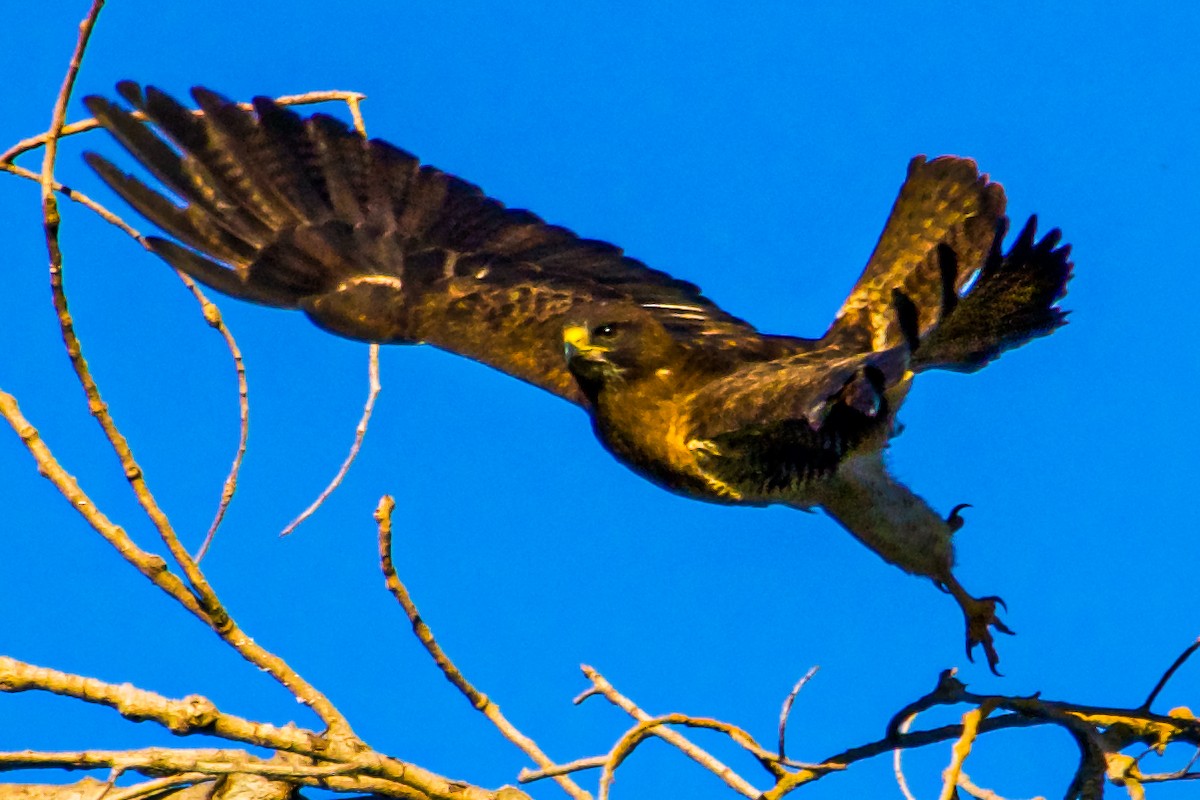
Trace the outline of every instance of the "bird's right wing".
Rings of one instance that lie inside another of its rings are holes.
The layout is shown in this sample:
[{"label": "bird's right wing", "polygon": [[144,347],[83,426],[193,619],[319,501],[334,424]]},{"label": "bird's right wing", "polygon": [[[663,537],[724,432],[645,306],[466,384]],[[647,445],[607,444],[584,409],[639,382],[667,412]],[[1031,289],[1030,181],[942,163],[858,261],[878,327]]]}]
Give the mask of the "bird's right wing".
[{"label": "bird's right wing", "polygon": [[578,403],[586,403],[561,355],[563,319],[575,308],[600,301],[632,302],[644,307],[671,331],[723,348],[760,338],[751,326],[719,309],[693,285],[646,266],[610,244],[581,238],[526,211],[506,208],[472,185],[419,162],[411,155],[380,140],[368,140],[325,114],[303,118],[265,98],[255,99],[252,111],[201,88],[192,92],[203,113],[195,114],[160,91],[125,82],[117,90],[145,119],[97,96],[84,100],[94,115],[183,205],[172,200],[92,152],[85,155],[89,163],[122,198],[175,239],[149,237],[150,247],[173,266],[221,293],[264,305],[302,309],[319,326],[346,337],[377,342],[424,342],[475,359]]}]

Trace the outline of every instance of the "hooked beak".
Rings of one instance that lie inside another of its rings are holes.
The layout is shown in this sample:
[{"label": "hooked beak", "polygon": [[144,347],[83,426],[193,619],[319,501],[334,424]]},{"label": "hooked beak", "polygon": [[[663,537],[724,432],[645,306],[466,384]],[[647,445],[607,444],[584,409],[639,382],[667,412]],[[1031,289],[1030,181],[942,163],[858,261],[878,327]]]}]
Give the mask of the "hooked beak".
[{"label": "hooked beak", "polygon": [[571,325],[564,328],[563,333],[564,357],[569,361],[579,357],[590,360],[602,360],[604,354],[609,352],[610,348],[592,344],[590,340],[590,333],[586,327],[579,325]]}]

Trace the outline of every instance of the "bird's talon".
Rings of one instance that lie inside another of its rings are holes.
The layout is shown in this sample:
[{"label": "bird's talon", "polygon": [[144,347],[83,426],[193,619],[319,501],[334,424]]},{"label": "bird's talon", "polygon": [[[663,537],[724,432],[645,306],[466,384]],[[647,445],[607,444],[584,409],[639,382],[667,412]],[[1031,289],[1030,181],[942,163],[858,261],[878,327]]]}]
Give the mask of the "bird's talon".
[{"label": "bird's talon", "polygon": [[952,575],[944,584],[958,602],[964,614],[966,625],[966,655],[973,662],[973,651],[976,646],[982,646],[989,668],[995,675],[1000,676],[997,666],[999,659],[994,643],[993,631],[1010,635],[1015,633],[997,617],[997,605],[1007,611],[1007,606],[999,596],[990,596],[979,598],[971,597]]},{"label": "bird's talon", "polygon": [[946,519],[946,523],[950,528],[952,533],[961,529],[965,521],[961,515],[961,511],[972,506],[970,503],[960,503],[953,508]]},{"label": "bird's talon", "polygon": [[999,596],[988,596],[980,599],[980,602],[985,602],[999,605],[1007,612],[1008,610],[1005,601]]}]

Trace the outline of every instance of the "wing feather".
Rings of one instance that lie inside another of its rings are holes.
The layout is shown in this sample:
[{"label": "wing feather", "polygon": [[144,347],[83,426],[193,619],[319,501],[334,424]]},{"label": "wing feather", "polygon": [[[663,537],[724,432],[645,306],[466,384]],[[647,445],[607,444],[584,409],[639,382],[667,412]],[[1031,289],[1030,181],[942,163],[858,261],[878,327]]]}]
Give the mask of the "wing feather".
[{"label": "wing feather", "polygon": [[670,330],[686,337],[710,337],[714,347],[754,346],[762,339],[750,325],[720,310],[693,285],[650,268],[608,243],[581,238],[526,211],[508,209],[473,185],[418,162],[413,155],[379,140],[367,140],[337,119],[319,114],[304,119],[266,98],[255,98],[250,111],[206,89],[192,91],[203,114],[193,113],[160,90],[123,81],[117,92],[149,122],[100,97],[84,100],[97,119],[182,205],[90,152],[86,158],[104,181],[144,216],[180,241],[151,238],[152,249],[175,267],[225,294],[272,306],[302,309],[320,326],[347,337],[371,341],[430,344],[473,358],[581,404],[585,402],[562,358],[561,326],[572,310],[601,301],[628,301],[644,306]]},{"label": "wing feather", "polygon": [[[906,337],[895,311],[894,292],[902,293],[917,311],[916,328],[922,338],[932,331],[974,274],[984,265],[998,232],[1002,236],[1006,201],[1002,186],[981,175],[974,160],[949,155],[928,160],[921,155],[911,160],[907,174],[874,252],[825,337],[826,341],[850,349],[883,350],[903,342]],[[947,247],[956,258],[947,260],[940,251]]]}]

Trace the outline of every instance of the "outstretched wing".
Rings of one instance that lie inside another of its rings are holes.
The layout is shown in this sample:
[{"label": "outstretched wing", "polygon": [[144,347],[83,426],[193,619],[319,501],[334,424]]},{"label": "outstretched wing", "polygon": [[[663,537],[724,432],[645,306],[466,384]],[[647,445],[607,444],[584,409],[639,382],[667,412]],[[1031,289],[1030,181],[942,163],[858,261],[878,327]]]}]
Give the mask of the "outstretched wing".
[{"label": "outstretched wing", "polygon": [[[911,160],[905,180],[872,256],[824,339],[850,350],[883,350],[899,344],[915,334],[923,339],[936,325],[975,272],[982,267],[998,234],[1002,236],[1006,201],[1002,186],[980,174],[974,160],[944,155],[929,161],[920,155]],[[897,294],[912,318],[911,330],[905,330],[904,315],[896,312]],[[951,249],[956,259],[948,259],[939,256],[939,247]]]},{"label": "outstretched wing", "polygon": [[120,196],[179,242],[153,236],[148,241],[155,252],[176,268],[219,292],[265,305],[301,309],[319,326],[349,338],[386,343],[427,343],[475,359],[581,404],[586,402],[564,364],[561,333],[564,316],[581,304],[607,300],[630,300],[650,310],[670,331],[725,347],[760,338],[750,325],[720,310],[693,285],[649,268],[608,243],[583,239],[524,210],[507,209],[472,185],[419,162],[413,155],[379,140],[368,140],[329,115],[302,118],[270,100],[256,97],[251,111],[201,87],[192,92],[204,114],[192,113],[163,92],[124,81],[117,90],[149,123],[102,98],[86,97],[87,107],[138,161],[184,204],[180,205],[91,152],[85,159]]}]

